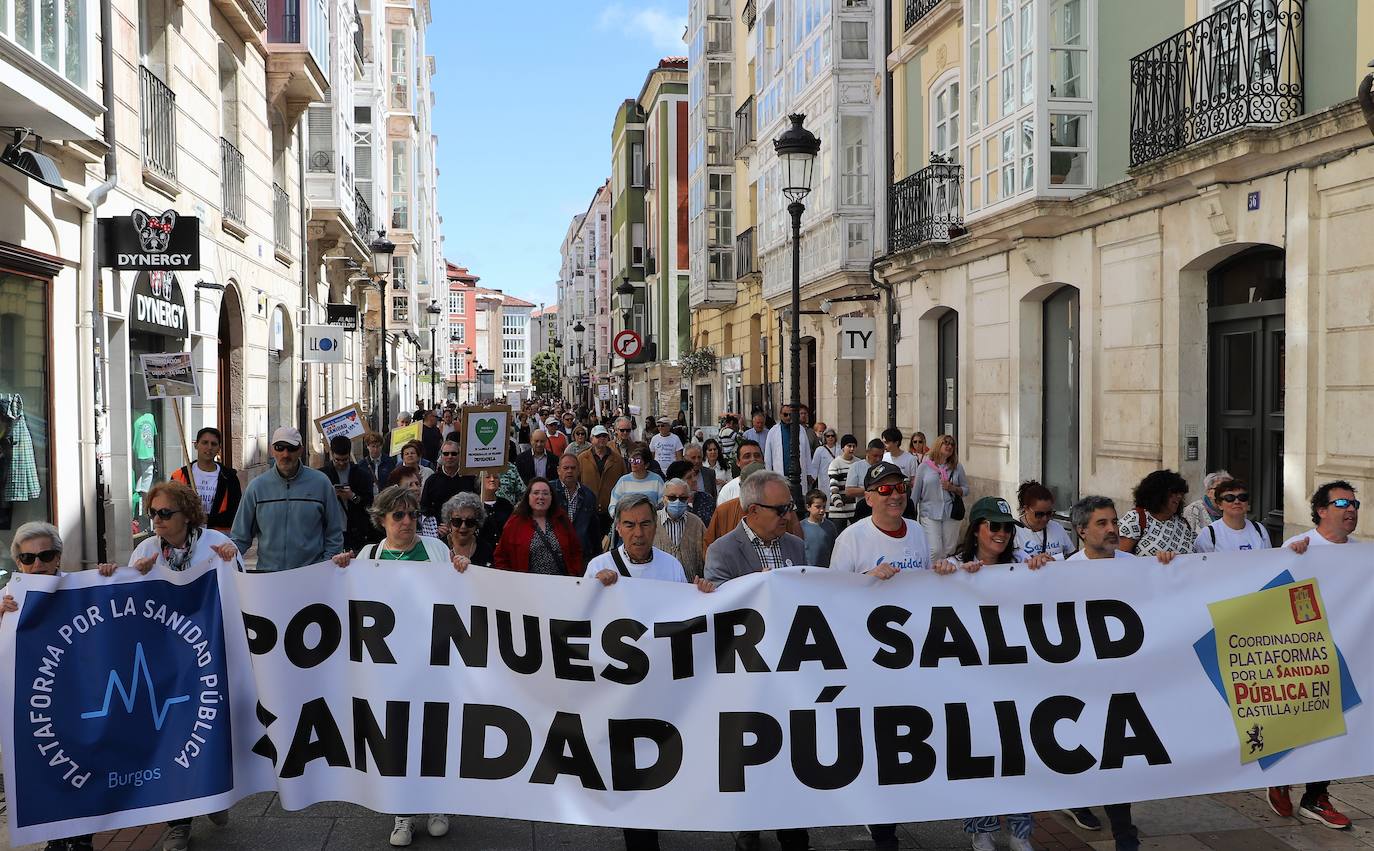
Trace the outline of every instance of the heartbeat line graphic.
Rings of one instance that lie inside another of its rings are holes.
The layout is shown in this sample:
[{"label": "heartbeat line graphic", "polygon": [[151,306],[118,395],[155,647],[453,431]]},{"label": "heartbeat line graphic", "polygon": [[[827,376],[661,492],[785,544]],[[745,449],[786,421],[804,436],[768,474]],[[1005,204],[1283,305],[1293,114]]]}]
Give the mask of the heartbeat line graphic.
[{"label": "heartbeat line graphic", "polygon": [[117,688],[127,714],[132,714],[138,693],[140,672],[146,685],[155,730],[161,730],[171,706],[189,701],[189,695],[168,698],[159,705],[155,692],[151,672],[147,663],[142,644],[138,643],[136,647],[130,688],[126,688],[117,671],[112,669],[109,673],[102,708],[98,710],[81,713],[81,719],[99,718],[108,716],[113,694]]}]

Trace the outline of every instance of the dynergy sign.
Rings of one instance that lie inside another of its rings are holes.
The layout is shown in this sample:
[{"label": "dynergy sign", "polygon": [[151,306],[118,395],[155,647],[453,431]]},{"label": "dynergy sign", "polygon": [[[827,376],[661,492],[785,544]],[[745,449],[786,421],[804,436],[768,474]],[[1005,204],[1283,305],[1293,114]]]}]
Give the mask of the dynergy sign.
[{"label": "dynergy sign", "polygon": [[187,314],[179,285],[173,273],[156,271],[139,274],[135,284],[130,305],[130,323],[133,330],[147,332],[182,339],[188,336]]},{"label": "dynergy sign", "polygon": [[178,271],[199,270],[200,264],[199,218],[190,216],[179,216],[174,210],[167,210],[158,215],[139,210],[134,210],[131,215],[101,219],[102,237],[102,266],[115,269],[145,271]]}]

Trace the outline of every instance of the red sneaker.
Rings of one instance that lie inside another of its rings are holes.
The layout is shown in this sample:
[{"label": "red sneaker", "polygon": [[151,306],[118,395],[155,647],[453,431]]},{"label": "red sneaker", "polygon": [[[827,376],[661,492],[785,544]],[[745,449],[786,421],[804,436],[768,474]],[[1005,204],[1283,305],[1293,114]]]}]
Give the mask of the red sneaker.
[{"label": "red sneaker", "polygon": [[1303,816],[1320,822],[1329,828],[1338,829],[1348,829],[1351,825],[1351,820],[1336,810],[1326,795],[1322,795],[1311,803],[1302,803],[1299,808],[1299,812]]},{"label": "red sneaker", "polygon": [[1294,815],[1289,786],[1268,787],[1268,802],[1271,809],[1278,817],[1289,818]]}]

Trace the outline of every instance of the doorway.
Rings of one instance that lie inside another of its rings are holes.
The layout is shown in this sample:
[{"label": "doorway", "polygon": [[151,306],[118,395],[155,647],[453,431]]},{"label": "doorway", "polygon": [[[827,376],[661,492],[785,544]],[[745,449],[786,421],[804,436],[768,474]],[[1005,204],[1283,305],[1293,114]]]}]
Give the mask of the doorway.
[{"label": "doorway", "polygon": [[956,446],[960,443],[958,435],[958,311],[949,310],[937,319],[937,406],[936,415],[940,433],[955,436]]},{"label": "doorway", "polygon": [[224,291],[220,307],[218,322],[217,374],[218,378],[217,400],[218,426],[222,434],[221,449],[221,463],[227,467],[234,467],[237,456],[237,440],[242,434],[242,393],[243,365],[241,304],[236,287],[229,285]]},{"label": "doorway", "polygon": [[1275,540],[1281,537],[1283,525],[1283,469],[1285,377],[1285,254],[1280,248],[1262,247],[1245,251],[1209,272],[1208,427],[1207,470],[1225,469],[1250,485],[1252,518],[1268,527]]},{"label": "doorway", "polygon": [[1043,483],[1054,495],[1054,505],[1069,506],[1078,498],[1079,450],[1079,291],[1074,286],[1063,286],[1045,301],[1042,308],[1043,376],[1042,424],[1043,428],[1042,473]]}]

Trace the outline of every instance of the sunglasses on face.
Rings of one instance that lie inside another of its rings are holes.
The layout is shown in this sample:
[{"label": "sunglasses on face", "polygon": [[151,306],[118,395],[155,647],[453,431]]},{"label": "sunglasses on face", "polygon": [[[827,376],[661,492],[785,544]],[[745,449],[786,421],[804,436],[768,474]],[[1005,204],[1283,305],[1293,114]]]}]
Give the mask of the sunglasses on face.
[{"label": "sunglasses on face", "polygon": [[416,510],[398,510],[390,512],[390,516],[393,521],[401,521],[407,518],[412,520],[416,520],[420,517],[420,512]]},{"label": "sunglasses on face", "polygon": [[454,451],[445,451],[440,454],[445,457],[457,457],[461,453]]},{"label": "sunglasses on face", "polygon": [[884,484],[876,485],[868,490],[884,497],[894,494],[907,494],[909,490],[908,483],[904,482],[890,484]]},{"label": "sunglasses on face", "polygon": [[301,448],[284,442],[278,442],[273,444],[272,448],[276,451],[281,452],[294,452]]},{"label": "sunglasses on face", "polygon": [[181,512],[177,509],[165,509],[156,509],[150,511],[150,516],[163,520],[167,520]]},{"label": "sunglasses on face", "polygon": [[1237,493],[1226,493],[1217,499],[1222,502],[1229,503],[1243,502],[1248,503],[1250,500],[1250,494],[1245,492]]},{"label": "sunglasses on face", "polygon": [[988,521],[986,525],[991,533],[1000,533],[1011,532],[1013,528],[1013,523],[1003,522]]},{"label": "sunglasses on face", "polygon": [[681,501],[685,502],[689,500],[688,496],[676,495],[665,495],[664,498],[666,502],[677,502]]},{"label": "sunglasses on face", "polygon": [[794,503],[790,502],[780,505],[774,505],[755,503],[754,507],[771,510],[780,517],[790,512],[794,511]]},{"label": "sunglasses on face", "polygon": [[617,428],[617,432],[620,433],[629,433],[630,429],[628,428]]},{"label": "sunglasses on face", "polygon": [[641,465],[645,463],[643,459],[637,458],[631,458],[629,462],[633,465]]},{"label": "sunglasses on face", "polygon": [[26,566],[31,566],[36,561],[41,561],[46,564],[56,560],[61,554],[60,550],[50,549],[35,553],[19,553],[18,556],[19,561]]},{"label": "sunglasses on face", "polygon": [[1352,508],[1358,510],[1361,504],[1360,500],[1347,498],[1337,498],[1328,503],[1329,506],[1342,509]]},{"label": "sunglasses on face", "polygon": [[457,527],[477,528],[480,524],[475,518],[466,518],[454,516],[450,518],[450,525]]}]

